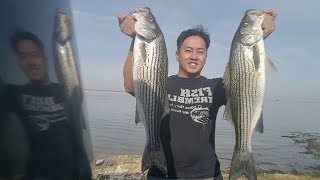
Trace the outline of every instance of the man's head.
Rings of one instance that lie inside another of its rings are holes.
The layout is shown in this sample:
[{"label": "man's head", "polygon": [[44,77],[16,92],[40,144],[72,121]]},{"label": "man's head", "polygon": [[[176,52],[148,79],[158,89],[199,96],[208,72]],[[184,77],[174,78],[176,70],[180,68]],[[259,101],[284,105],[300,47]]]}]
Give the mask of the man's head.
[{"label": "man's head", "polygon": [[178,76],[181,77],[187,78],[200,76],[201,71],[205,64],[206,59],[207,55],[207,49],[209,48],[210,42],[210,35],[204,30],[202,26],[198,26],[198,27],[184,31],[180,34],[177,40],[177,44],[176,59],[179,63],[179,69]]},{"label": "man's head", "polygon": [[12,35],[10,39],[12,48],[18,56],[18,61],[19,65],[27,77],[30,81],[38,81],[44,83],[48,80],[47,67],[47,60],[44,54],[44,49],[43,45],[41,41],[36,35],[26,31],[22,31],[21,30],[17,31]]}]

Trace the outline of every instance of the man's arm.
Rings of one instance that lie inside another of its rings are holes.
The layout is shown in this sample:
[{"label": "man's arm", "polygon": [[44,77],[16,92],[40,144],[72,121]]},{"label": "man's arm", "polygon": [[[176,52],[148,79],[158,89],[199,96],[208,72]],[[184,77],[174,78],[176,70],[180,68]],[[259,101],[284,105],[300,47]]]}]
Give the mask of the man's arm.
[{"label": "man's arm", "polygon": [[118,16],[119,25],[121,32],[131,37],[133,39],[132,40],[128,53],[127,58],[125,62],[123,70],[124,84],[125,91],[130,94],[134,96],[133,77],[132,71],[133,61],[133,50],[134,38],[135,34],[134,27],[136,21],[130,16],[129,16],[122,15]]},{"label": "man's arm", "polygon": [[132,39],[132,40],[125,64],[124,63],[123,73],[124,81],[124,85],[125,91],[133,96],[134,96],[133,78],[132,65],[133,67],[133,49],[134,39]]},{"label": "man's arm", "polygon": [[277,14],[274,10],[271,9],[263,11],[266,13],[266,17],[263,22],[261,26],[263,31],[263,37],[264,39],[268,37],[275,29],[275,25],[274,21],[277,15]]}]

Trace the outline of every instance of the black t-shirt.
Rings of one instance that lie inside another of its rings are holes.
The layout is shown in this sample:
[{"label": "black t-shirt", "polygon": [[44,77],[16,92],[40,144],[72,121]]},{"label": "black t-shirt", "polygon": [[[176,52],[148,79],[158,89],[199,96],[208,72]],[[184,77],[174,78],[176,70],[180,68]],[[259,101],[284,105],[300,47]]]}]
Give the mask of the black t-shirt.
[{"label": "black t-shirt", "polygon": [[20,116],[28,136],[29,145],[30,146],[26,172],[28,177],[74,177],[75,164],[75,146],[74,135],[71,122],[66,115],[64,100],[61,87],[56,83],[51,83],[48,85],[43,85],[35,83],[29,83],[23,86],[7,85],[7,101],[11,111],[17,112]]},{"label": "black t-shirt", "polygon": [[164,119],[161,127],[162,141],[167,159],[169,178],[208,178],[216,176],[220,174],[220,165],[216,155],[214,146],[216,117],[219,108],[225,104],[225,94],[221,78],[212,79],[208,79],[202,76],[198,78],[181,78],[176,75],[168,77],[168,90],[169,104],[171,111],[169,116]]}]

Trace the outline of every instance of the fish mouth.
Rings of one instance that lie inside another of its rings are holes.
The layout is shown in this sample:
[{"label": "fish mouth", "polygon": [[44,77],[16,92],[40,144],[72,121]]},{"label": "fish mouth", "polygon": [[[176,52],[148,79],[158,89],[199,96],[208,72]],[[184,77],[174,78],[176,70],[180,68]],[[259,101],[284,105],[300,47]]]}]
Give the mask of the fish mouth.
[{"label": "fish mouth", "polygon": [[139,7],[141,8],[137,8],[130,12],[130,14],[142,12],[150,12],[150,8],[148,7]]},{"label": "fish mouth", "polygon": [[142,12],[146,13],[150,12],[150,8],[148,7],[140,7],[142,8],[137,8],[130,12],[129,15],[132,16],[136,21],[137,19],[137,17],[139,13],[144,13]]},{"label": "fish mouth", "polygon": [[250,9],[246,11],[245,14],[252,14],[260,16],[261,15],[265,13],[267,11],[262,10]]}]

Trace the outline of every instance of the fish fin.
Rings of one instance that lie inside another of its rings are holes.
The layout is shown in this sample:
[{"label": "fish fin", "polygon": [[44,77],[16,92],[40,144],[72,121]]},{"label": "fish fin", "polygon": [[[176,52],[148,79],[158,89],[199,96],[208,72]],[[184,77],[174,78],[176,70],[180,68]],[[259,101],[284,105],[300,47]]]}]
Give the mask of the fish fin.
[{"label": "fish fin", "polygon": [[226,96],[227,96],[229,91],[228,90],[228,89],[230,85],[230,72],[229,63],[227,63],[224,74],[223,78],[223,82],[226,92]]},{"label": "fish fin", "polygon": [[137,123],[141,122],[138,110],[137,109],[136,107],[135,118],[135,124],[139,124]]},{"label": "fish fin", "polygon": [[269,57],[267,57],[265,63],[266,69],[265,67],[266,71],[267,72],[278,72],[278,70],[272,61]]},{"label": "fish fin", "polygon": [[[223,84],[225,91],[225,98],[227,101],[228,102],[229,97],[230,81],[230,72],[229,63],[227,63],[224,74],[223,79]],[[227,107],[227,102],[226,105]]]},{"label": "fish fin", "polygon": [[227,64],[223,78],[223,82],[225,90],[225,96],[227,100],[226,102],[223,118],[226,120],[234,127],[234,123],[232,119],[233,119],[232,116],[230,102],[229,96],[230,80],[230,72],[229,63],[227,63]]},{"label": "fish fin", "polygon": [[160,149],[157,151],[150,151],[148,147],[145,147],[143,157],[142,156],[141,171],[143,172],[149,169],[153,166],[155,166],[160,169],[160,170],[166,174],[167,174],[167,166],[166,159],[161,143],[160,144]]},{"label": "fish fin", "polygon": [[145,122],[145,118],[143,113],[143,109],[141,104],[137,99],[136,106],[135,119],[135,123],[138,124],[140,122],[144,123]]},{"label": "fish fin", "polygon": [[259,70],[261,58],[259,46],[255,45],[253,47],[254,51],[253,49],[253,62],[254,60],[255,71],[258,71]]},{"label": "fish fin", "polygon": [[164,102],[164,106],[163,113],[161,117],[161,119],[162,119],[170,113],[170,111],[169,102],[167,98],[166,98]]},{"label": "fish fin", "polygon": [[145,43],[140,43],[139,46],[140,53],[144,63],[146,63],[147,59],[147,54],[146,50]]},{"label": "fish fin", "polygon": [[258,120],[254,130],[262,134],[264,132],[263,117],[262,111],[261,114]]},{"label": "fish fin", "polygon": [[229,180],[233,180],[236,179],[241,176],[244,175],[250,180],[256,180],[257,178],[256,170],[254,164],[253,154],[249,152],[243,152],[237,151],[235,150],[233,154],[229,175]]},{"label": "fish fin", "polygon": [[223,118],[229,122],[232,126],[233,127],[235,127],[234,124],[231,111],[230,101],[228,100],[226,103],[225,109],[224,111]]}]

